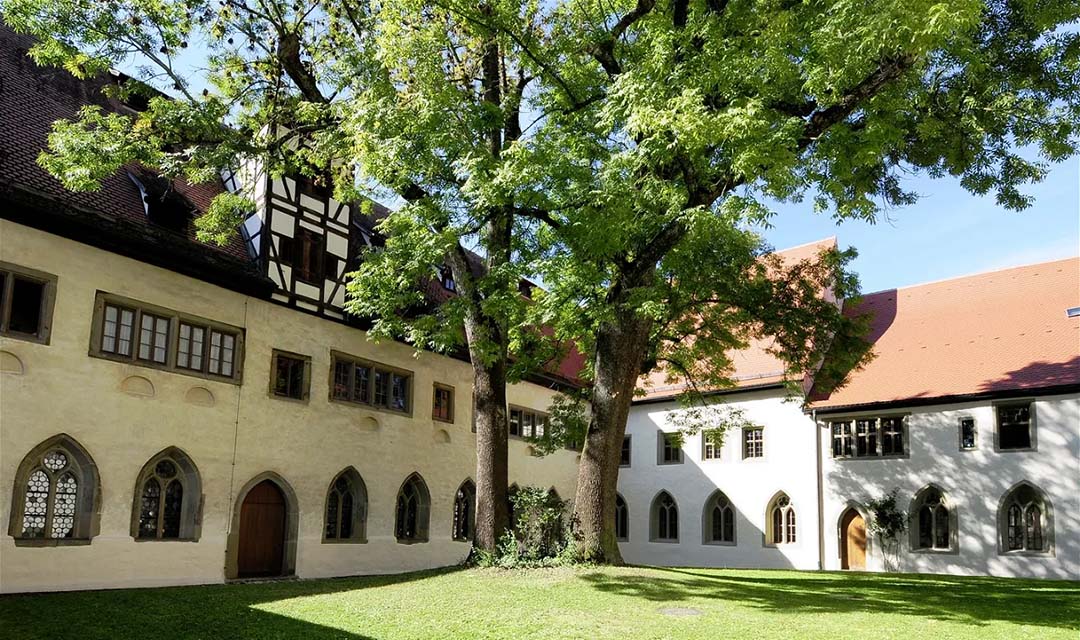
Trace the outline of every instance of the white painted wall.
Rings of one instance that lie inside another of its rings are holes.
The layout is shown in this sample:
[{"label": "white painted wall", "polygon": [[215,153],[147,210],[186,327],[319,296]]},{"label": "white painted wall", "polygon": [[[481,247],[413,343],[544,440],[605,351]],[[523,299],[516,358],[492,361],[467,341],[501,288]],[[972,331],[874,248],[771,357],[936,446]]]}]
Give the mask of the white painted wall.
[{"label": "white painted wall", "polygon": [[[943,489],[947,503],[958,512],[958,548],[948,552],[912,551],[906,535],[900,544],[900,571],[915,572],[1080,579],[1080,394],[1038,397],[1033,401],[1038,444],[1035,451],[994,451],[995,415],[989,401],[912,408],[908,417],[909,457],[898,459],[832,459],[823,415],[817,417],[823,428],[822,450],[824,479],[825,569],[840,569],[839,521],[849,502],[861,504],[898,487],[898,507],[909,512],[914,495],[931,482]],[[1051,554],[1027,555],[999,553],[997,517],[999,503],[1008,490],[1023,480],[1040,488],[1053,506],[1054,546]],[[959,450],[959,418],[975,417],[978,434],[976,450]],[[879,545],[872,539],[867,568],[880,571],[883,562]]]},{"label": "white painted wall", "polygon": [[[682,410],[673,402],[634,405],[626,429],[632,439],[631,466],[620,470],[618,489],[629,507],[630,539],[619,544],[625,560],[630,563],[678,566],[818,569],[817,493],[815,459],[815,432],[812,420],[801,412],[800,403],[787,400],[783,388],[727,395],[727,405],[744,411],[746,419],[764,427],[764,459],[742,460],[741,432],[732,429],[726,436],[719,460],[702,460],[701,434],[685,439],[682,465],[657,465],[657,433],[677,430],[668,421],[668,414]],[[702,522],[705,502],[718,487],[727,495],[736,509],[736,546],[704,545]],[[781,490],[789,496],[797,512],[797,543],[774,546],[765,544],[766,510],[770,499]],[[668,491],[679,505],[679,543],[649,541],[649,515],[653,498],[662,490]]]}]

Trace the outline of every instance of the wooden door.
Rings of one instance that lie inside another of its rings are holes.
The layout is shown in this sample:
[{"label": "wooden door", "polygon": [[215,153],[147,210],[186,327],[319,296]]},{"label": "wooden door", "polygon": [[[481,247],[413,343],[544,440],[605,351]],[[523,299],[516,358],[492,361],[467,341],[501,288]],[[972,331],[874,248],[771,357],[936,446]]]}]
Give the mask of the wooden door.
[{"label": "wooden door", "polygon": [[865,570],[865,560],[867,544],[865,521],[861,515],[854,509],[849,509],[844,515],[841,521],[841,569]]},{"label": "wooden door", "polygon": [[264,480],[249,491],[242,504],[241,511],[238,548],[238,575],[242,577],[281,575],[284,546],[286,511],[284,496],[276,484],[269,480]]}]

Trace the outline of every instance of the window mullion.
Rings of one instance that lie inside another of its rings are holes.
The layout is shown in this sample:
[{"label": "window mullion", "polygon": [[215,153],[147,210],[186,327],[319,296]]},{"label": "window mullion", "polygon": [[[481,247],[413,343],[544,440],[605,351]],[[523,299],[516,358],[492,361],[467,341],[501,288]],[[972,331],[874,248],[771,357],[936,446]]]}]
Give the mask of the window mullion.
[{"label": "window mullion", "polygon": [[57,490],[57,478],[51,471],[44,467],[41,468],[45,471],[49,479],[49,495],[47,501],[46,513],[43,534],[45,538],[52,538],[52,524],[54,513]]},{"label": "window mullion", "polygon": [[161,488],[159,494],[159,502],[156,520],[156,538],[159,539],[163,538],[164,520],[165,502],[168,485],[164,481],[155,479]]},{"label": "window mullion", "polygon": [[0,310],[0,331],[7,332],[10,316],[10,311],[12,303],[14,274],[9,271],[1,272],[4,276],[3,293],[3,304]]}]

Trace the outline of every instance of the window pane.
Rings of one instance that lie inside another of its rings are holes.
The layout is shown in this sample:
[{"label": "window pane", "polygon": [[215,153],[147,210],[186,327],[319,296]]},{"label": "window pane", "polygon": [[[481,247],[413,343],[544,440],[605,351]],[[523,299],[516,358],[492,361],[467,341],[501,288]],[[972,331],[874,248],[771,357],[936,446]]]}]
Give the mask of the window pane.
[{"label": "window pane", "polygon": [[8,327],[10,331],[36,335],[40,332],[41,311],[45,288],[44,283],[27,280],[15,276],[13,282],[11,306]]},{"label": "window pane", "polygon": [[221,375],[228,376],[233,376],[235,336],[228,334],[223,334],[221,342],[222,346],[221,353]]},{"label": "window pane", "polygon": [[161,489],[160,484],[155,478],[151,477],[145,482],[140,500],[139,538],[156,538],[160,516],[159,510],[160,506]]},{"label": "window pane", "polygon": [[118,330],[119,308],[110,305],[106,305],[104,311],[103,337],[101,347],[102,351],[111,353],[116,351],[116,346]]},{"label": "window pane", "polygon": [[31,474],[27,482],[23,513],[22,537],[31,538],[40,538],[45,536],[45,528],[51,483],[48,475],[42,470],[38,469]]},{"label": "window pane", "polygon": [[391,403],[390,408],[399,411],[408,411],[408,377],[397,374],[391,374]]},{"label": "window pane", "polygon": [[374,375],[374,404],[381,406],[386,406],[387,402],[388,392],[387,388],[388,384],[389,374],[379,370],[375,370]]},{"label": "window pane", "polygon": [[166,350],[169,321],[165,319],[144,312],[141,318],[138,355],[139,359],[162,363],[166,362]]},{"label": "window pane", "polygon": [[522,437],[532,437],[534,434],[534,428],[535,414],[527,412],[523,414],[522,431]]},{"label": "window pane", "polygon": [[282,355],[276,355],[275,394],[296,399],[303,399],[304,365],[304,361]]},{"label": "window pane", "polygon": [[332,396],[336,399],[347,400],[351,398],[350,385],[350,377],[353,367],[351,362],[335,361],[334,366],[334,379],[332,392]]},{"label": "window pane", "polygon": [[221,342],[223,334],[217,332],[211,331],[211,337],[209,363],[209,372],[216,374],[221,374]]},{"label": "window pane", "polygon": [[631,462],[631,440],[630,436],[625,436],[622,444],[620,456],[620,466],[630,466]]},{"label": "window pane", "polygon": [[52,529],[50,537],[55,538],[67,538],[73,536],[77,488],[77,482],[75,476],[69,472],[59,478],[56,484],[56,490],[52,512]]},{"label": "window pane", "polygon": [[1030,405],[1015,405],[1013,406],[999,406],[997,411],[998,415],[999,445],[1001,449],[1023,449],[1032,447],[1030,427]]},{"label": "window pane", "polygon": [[974,449],[976,445],[975,442],[976,436],[975,423],[974,419],[969,418],[961,419],[961,448],[966,449]]},{"label": "window pane", "polygon": [[522,412],[519,410],[511,409],[509,420],[509,431],[510,435],[521,435]]},{"label": "window pane", "polygon": [[200,327],[181,322],[179,328],[177,359],[177,366],[194,370],[201,371],[203,366],[203,356],[205,329]]},{"label": "window pane", "polygon": [[354,371],[354,379],[353,400],[370,405],[370,391],[371,369],[368,367],[356,365]]}]

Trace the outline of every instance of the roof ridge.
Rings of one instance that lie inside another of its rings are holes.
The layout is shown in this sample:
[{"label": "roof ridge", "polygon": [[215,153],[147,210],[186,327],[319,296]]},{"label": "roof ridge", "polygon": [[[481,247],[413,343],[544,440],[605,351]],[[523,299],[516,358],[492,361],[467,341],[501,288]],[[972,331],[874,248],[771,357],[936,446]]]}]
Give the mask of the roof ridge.
[{"label": "roof ridge", "polygon": [[796,249],[825,243],[831,240],[834,243],[838,244],[837,235],[833,233],[833,235],[817,240],[803,243],[801,244],[783,248],[784,249],[776,249],[771,253],[782,253]]},{"label": "roof ridge", "polygon": [[1002,272],[1038,266],[1052,264],[1058,262],[1066,262],[1080,259],[1080,254],[1067,257],[1042,261],[1020,264],[964,274],[896,287],[861,293],[861,297],[909,289],[913,289],[952,281],[961,280]]}]

